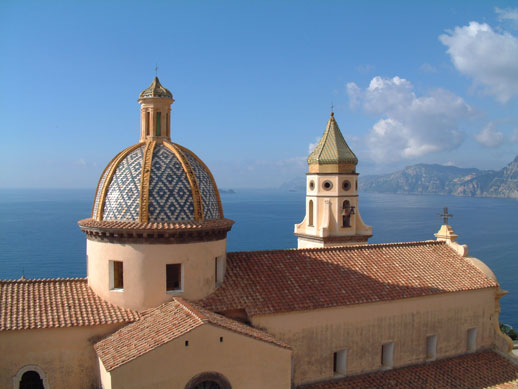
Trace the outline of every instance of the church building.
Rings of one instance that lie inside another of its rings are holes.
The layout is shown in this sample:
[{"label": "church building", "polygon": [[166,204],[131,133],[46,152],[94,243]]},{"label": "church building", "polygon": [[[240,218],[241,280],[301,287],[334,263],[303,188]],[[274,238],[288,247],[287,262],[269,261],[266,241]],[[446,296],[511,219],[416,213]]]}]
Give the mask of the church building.
[{"label": "church building", "polygon": [[518,381],[518,359],[512,356],[512,341],[499,330],[499,299],[505,295],[492,271],[480,260],[469,256],[469,248],[456,242],[458,237],[446,220],[432,241],[368,244],[374,230],[362,220],[358,187],[357,158],[345,140],[332,112],[320,141],[308,158],[306,209],[302,222],[294,226],[298,249],[226,252],[226,238],[234,223],[226,217],[212,172],[194,152],[172,141],[171,120],[172,93],[156,78],[139,96],[141,115],[139,142],[122,150],[110,161],[100,176],[90,217],[77,222],[86,237],[87,278],[27,279],[0,281],[0,388],[124,388],[233,389],[420,387],[496,387]]}]

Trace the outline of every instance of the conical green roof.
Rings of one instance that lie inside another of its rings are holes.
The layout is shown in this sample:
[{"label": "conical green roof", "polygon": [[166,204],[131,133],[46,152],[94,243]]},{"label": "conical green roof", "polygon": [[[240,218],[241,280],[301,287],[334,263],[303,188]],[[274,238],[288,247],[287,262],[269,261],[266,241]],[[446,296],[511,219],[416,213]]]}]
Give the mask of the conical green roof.
[{"label": "conical green roof", "polygon": [[344,139],[332,112],[326,128],[326,129],[320,141],[308,158],[307,161],[309,165],[314,164],[352,164],[356,165],[359,161]]}]

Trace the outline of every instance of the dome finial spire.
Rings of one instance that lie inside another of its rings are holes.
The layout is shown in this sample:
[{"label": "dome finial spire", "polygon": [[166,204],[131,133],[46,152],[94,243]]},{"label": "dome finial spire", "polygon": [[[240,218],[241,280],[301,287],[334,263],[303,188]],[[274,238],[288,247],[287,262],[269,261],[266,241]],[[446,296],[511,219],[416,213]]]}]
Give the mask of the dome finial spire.
[{"label": "dome finial spire", "polygon": [[330,116],[334,116],[334,105],[332,101],[331,103],[331,107],[330,107],[331,109]]},{"label": "dome finial spire", "polygon": [[158,78],[158,70],[159,68],[157,63],[156,62],[155,69],[155,77]]}]

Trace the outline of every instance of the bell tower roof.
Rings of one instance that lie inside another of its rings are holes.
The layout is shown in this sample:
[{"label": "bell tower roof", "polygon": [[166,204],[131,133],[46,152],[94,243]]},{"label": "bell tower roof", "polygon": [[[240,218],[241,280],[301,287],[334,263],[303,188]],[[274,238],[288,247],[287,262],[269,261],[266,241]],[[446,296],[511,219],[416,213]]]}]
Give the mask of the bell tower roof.
[{"label": "bell tower roof", "polygon": [[169,90],[162,86],[158,78],[159,77],[155,77],[151,85],[140,93],[139,99],[150,98],[166,98],[173,99],[172,93]]},{"label": "bell tower roof", "polygon": [[308,158],[307,161],[309,165],[317,164],[318,165],[330,164],[337,165],[348,164],[357,165],[358,161],[356,156],[349,147],[342,134],[334,117],[334,113],[332,111],[324,133],[318,144]]}]

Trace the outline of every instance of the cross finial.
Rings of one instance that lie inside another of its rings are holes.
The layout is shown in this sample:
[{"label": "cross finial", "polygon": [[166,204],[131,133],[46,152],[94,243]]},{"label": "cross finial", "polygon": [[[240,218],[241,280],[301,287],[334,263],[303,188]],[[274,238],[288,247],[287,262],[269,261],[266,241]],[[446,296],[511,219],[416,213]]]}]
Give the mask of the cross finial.
[{"label": "cross finial", "polygon": [[157,77],[159,66],[158,68],[158,64],[156,64],[155,69],[155,74]]},{"label": "cross finial", "polygon": [[439,215],[443,217],[443,223],[444,225],[448,225],[448,220],[451,216],[452,217],[454,216],[448,213],[448,207],[444,207],[443,210],[443,214],[441,214]]}]

